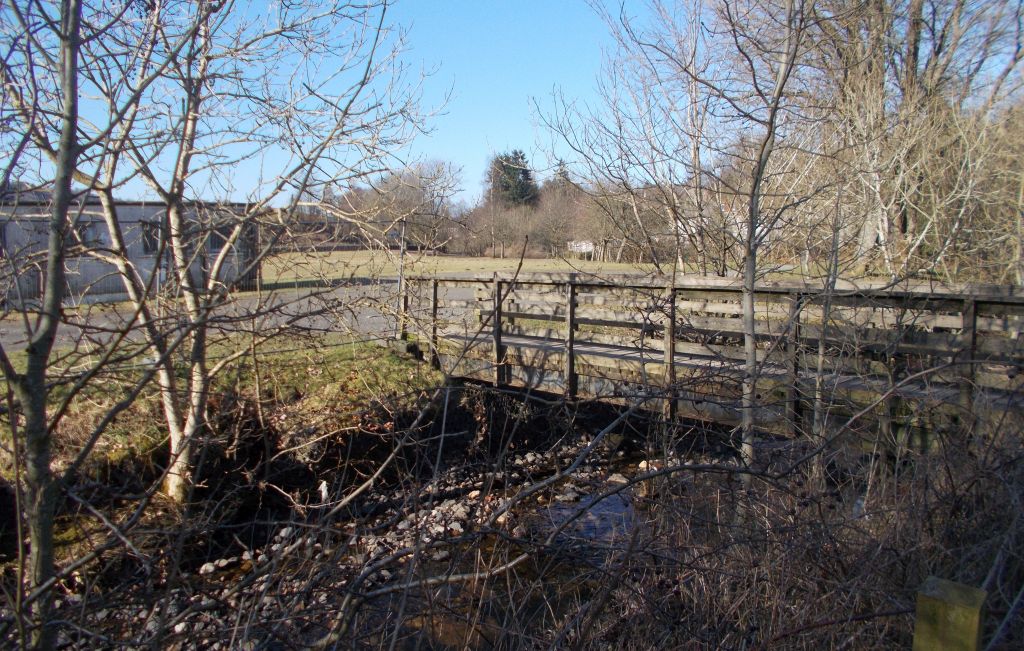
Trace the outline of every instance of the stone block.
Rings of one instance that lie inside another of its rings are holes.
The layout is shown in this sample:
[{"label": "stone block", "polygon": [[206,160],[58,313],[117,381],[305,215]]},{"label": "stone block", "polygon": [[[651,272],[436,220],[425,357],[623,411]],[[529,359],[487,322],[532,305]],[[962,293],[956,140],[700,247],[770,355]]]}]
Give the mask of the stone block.
[{"label": "stone block", "polygon": [[913,651],[976,651],[981,648],[983,609],[986,592],[980,589],[932,576],[927,578],[918,591],[913,646]]}]

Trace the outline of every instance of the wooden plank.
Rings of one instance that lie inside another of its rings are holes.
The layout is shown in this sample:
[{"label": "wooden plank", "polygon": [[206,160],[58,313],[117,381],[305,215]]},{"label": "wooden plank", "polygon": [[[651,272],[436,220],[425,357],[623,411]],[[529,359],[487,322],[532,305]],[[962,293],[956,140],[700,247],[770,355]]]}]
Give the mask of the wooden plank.
[{"label": "wooden plank", "polygon": [[[698,333],[738,337],[743,335],[742,319],[736,318],[726,318],[685,315],[681,315],[679,328],[684,331],[694,331]],[[776,336],[784,331],[784,324],[778,321],[769,321],[757,320],[755,324],[755,335],[762,337]]]},{"label": "wooden plank", "polygon": [[[655,315],[649,320],[644,320],[638,315],[634,316],[626,313],[617,313],[607,312],[603,315],[609,318],[595,318],[589,315],[583,317],[577,307],[577,314],[574,321],[578,325],[586,325],[625,328],[655,327],[660,330],[660,324],[665,318],[663,314]],[[503,311],[504,318],[540,321],[552,321],[563,322],[565,318],[565,308],[564,304],[550,310],[529,309],[517,305],[515,311]],[[480,311],[480,319],[489,318],[491,311]]]},{"label": "wooden plank", "polygon": [[1024,390],[1024,374],[1019,374],[1016,366],[999,370],[983,368],[975,370],[975,374],[974,381],[979,388],[986,389],[992,389],[1009,392],[1016,393]]},{"label": "wooden plank", "polygon": [[[950,333],[937,333],[908,330],[903,332],[871,328],[859,328],[830,323],[828,330],[826,342],[833,345],[846,345],[862,351],[890,351],[894,353],[910,353],[928,355],[953,355],[960,349],[958,336]],[[816,345],[823,329],[817,324],[805,324],[801,330],[801,339],[804,345]]]},{"label": "wooden plank", "polygon": [[467,310],[476,308],[478,305],[478,301],[466,299],[442,299],[439,305],[443,308],[452,309],[460,309]]},{"label": "wooden plank", "polygon": [[976,312],[976,327],[978,331],[982,331],[996,333],[1005,333],[1014,336],[1016,336],[1024,332],[1024,318],[1014,315],[992,316],[982,316]]},{"label": "wooden plank", "polygon": [[564,340],[565,336],[565,332],[563,327],[548,327],[528,325],[524,325],[520,323],[513,326],[509,326],[506,331],[508,335],[540,338],[554,340]]},{"label": "wooden plank", "polygon": [[958,297],[945,297],[934,295],[879,294],[866,293],[848,294],[836,293],[831,299],[834,306],[839,307],[850,307],[904,310],[919,310],[933,312],[958,312],[963,302]]},{"label": "wooden plank", "polygon": [[[829,327],[827,345],[848,348],[851,352],[886,352],[898,355],[929,355],[952,356],[959,350],[959,335],[943,332],[939,333],[909,330],[904,332],[874,328],[858,328],[836,324]],[[742,325],[739,320],[714,317],[685,317],[681,317],[679,340],[704,341],[709,336],[742,337]],[[653,338],[663,336],[663,315],[656,321],[594,319],[580,316],[578,309],[575,323],[579,326],[588,326],[648,331]],[[978,350],[988,356],[1009,361],[1024,355],[1024,344],[1010,339],[983,336],[978,338]],[[563,323],[565,319],[564,305],[554,315],[530,311],[502,312],[505,319],[512,318]],[[788,320],[756,322],[756,333],[762,340],[781,336],[786,332]],[[801,325],[801,344],[807,346],[816,345],[821,329],[820,324]],[[709,345],[707,350],[729,355],[721,348]],[[490,318],[490,312],[481,312],[481,320]]]},{"label": "wooden plank", "polygon": [[1018,362],[1024,360],[1024,340],[1017,338],[1011,338],[983,333],[976,331],[976,339],[975,346],[978,357],[982,359],[1010,362]]},{"label": "wooden plank", "polygon": [[[696,298],[689,293],[678,300],[677,311],[682,312],[703,312],[742,315],[742,307],[738,294],[733,301],[719,301]],[[786,318],[789,314],[789,305],[781,301],[779,296],[772,296],[770,301],[761,296],[755,296],[755,311],[759,313],[773,314],[780,318]]]},{"label": "wooden plank", "polygon": [[1000,318],[1013,317],[1017,318],[1024,317],[1024,303],[1017,300],[1013,302],[992,302],[980,297],[975,298],[976,310],[981,316]]},{"label": "wooden plank", "polygon": [[[885,280],[877,283],[860,281],[857,286],[845,281],[840,281],[832,299],[842,301],[862,297],[885,297],[892,300],[915,301],[922,302],[939,298],[947,298],[957,302],[971,297],[979,303],[1004,305],[1018,313],[1024,308],[1024,291],[1014,287],[985,285],[943,285],[929,281],[905,281],[894,289]],[[639,274],[620,274],[613,278],[583,276],[577,280],[578,286],[584,291],[588,288],[614,287],[630,289],[646,289],[665,288],[670,281]],[[734,294],[740,291],[739,278],[715,278],[682,274],[676,276],[675,285],[678,289],[711,290]],[[780,296],[780,301],[795,290],[813,298],[824,294],[822,284],[799,281],[769,281],[759,283],[756,289],[758,293]],[[500,277],[507,282],[513,281],[523,285],[547,285],[564,283],[570,274],[503,273]],[[474,284],[488,284],[493,280],[490,275],[476,274],[440,275],[412,277],[420,279],[436,278],[442,282],[468,286]]]}]

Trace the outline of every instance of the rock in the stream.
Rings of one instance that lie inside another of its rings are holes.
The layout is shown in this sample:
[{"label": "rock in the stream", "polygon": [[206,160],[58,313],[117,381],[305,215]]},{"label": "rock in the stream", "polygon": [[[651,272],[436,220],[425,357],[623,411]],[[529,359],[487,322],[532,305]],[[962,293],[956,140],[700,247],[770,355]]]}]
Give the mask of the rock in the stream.
[{"label": "rock in the stream", "polygon": [[212,562],[207,562],[200,567],[199,574],[202,575],[209,575],[214,573],[217,569],[216,565]]},{"label": "rock in the stream", "polygon": [[637,469],[642,473],[657,471],[662,467],[661,463],[657,461],[652,461],[644,460],[638,463]]},{"label": "rock in the stream", "polygon": [[559,502],[574,502],[579,499],[579,495],[576,491],[570,488],[555,496],[555,500]]}]

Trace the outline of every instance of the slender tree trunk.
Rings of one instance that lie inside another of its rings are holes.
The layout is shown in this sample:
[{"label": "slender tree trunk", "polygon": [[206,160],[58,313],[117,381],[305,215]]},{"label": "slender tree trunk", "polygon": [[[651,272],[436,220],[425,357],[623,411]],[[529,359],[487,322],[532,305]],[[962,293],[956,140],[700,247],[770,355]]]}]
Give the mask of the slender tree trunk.
[{"label": "slender tree trunk", "polygon": [[[54,577],[54,555],[53,540],[57,490],[51,467],[51,433],[47,416],[47,369],[57,330],[65,291],[64,256],[66,235],[69,229],[68,213],[73,201],[71,184],[79,152],[77,137],[78,109],[78,56],[80,41],[81,4],[79,0],[64,0],[61,5],[60,48],[60,71],[62,102],[61,132],[53,186],[53,194],[49,226],[45,281],[39,324],[26,349],[26,372],[22,375],[7,374],[21,403],[26,470],[25,498],[28,503],[23,506],[28,522],[30,542],[29,569],[29,586],[38,591]],[[30,614],[32,630],[29,642],[32,649],[52,649],[56,640],[56,628],[50,617],[52,602],[49,590],[45,590],[32,603]]]},{"label": "slender tree trunk", "polygon": [[185,239],[188,229],[184,198],[197,136],[200,112],[208,79],[208,65],[209,25],[205,22],[197,32],[197,46],[186,66],[189,70],[195,65],[195,72],[190,74],[186,90],[186,112],[170,190],[167,194],[168,239],[174,271],[181,290],[191,339],[187,388],[187,411],[182,422],[180,413],[172,413],[165,402],[165,416],[169,430],[170,458],[163,489],[168,498],[180,503],[186,500],[191,484],[193,448],[204,424],[209,382],[206,366],[206,342],[208,310],[205,309],[200,295],[205,286],[195,278],[192,269],[192,247],[203,243]]},{"label": "slender tree trunk", "polygon": [[186,226],[183,207],[179,199],[169,207],[168,216],[172,256],[175,272],[182,291],[191,337],[189,367],[187,412],[181,421],[182,414],[168,410],[165,401],[165,417],[169,430],[170,460],[164,484],[164,493],[175,502],[182,502],[186,499],[191,479],[191,462],[193,445],[203,424],[208,393],[208,379],[206,371],[206,325],[198,295],[200,289],[193,275],[184,235]]},{"label": "slender tree trunk", "polygon": [[754,295],[757,269],[756,246],[752,246],[752,239],[749,235],[744,261],[741,304],[744,336],[744,351],[745,369],[743,383],[742,408],[742,439],[741,456],[745,465],[750,466],[754,463],[755,417],[758,365],[755,333],[756,329],[755,306]]},{"label": "slender tree trunk", "polygon": [[[136,311],[148,344],[152,347],[159,366],[156,377],[163,407],[169,422],[179,423],[183,420],[177,393],[177,385],[171,360],[167,355],[168,343],[164,333],[160,331],[153,317],[148,298],[151,289],[139,275],[135,266],[131,263],[120,225],[112,192],[108,189],[98,191],[111,241],[110,247],[115,256],[113,260],[133,307]],[[158,264],[164,253],[162,249],[157,253],[152,274],[159,274]]]},{"label": "slender tree trunk", "polygon": [[761,203],[762,186],[775,145],[777,121],[784,89],[794,65],[802,21],[802,1],[798,9],[794,4],[800,0],[790,0],[787,9],[787,31],[785,47],[785,58],[779,65],[772,95],[767,106],[768,114],[758,156],[752,174],[743,262],[742,301],[745,366],[742,401],[742,439],[741,456],[745,465],[750,466],[754,460],[755,421],[754,414],[757,403],[757,382],[759,370],[757,358],[755,304],[754,298],[757,275],[757,255],[762,224]]}]

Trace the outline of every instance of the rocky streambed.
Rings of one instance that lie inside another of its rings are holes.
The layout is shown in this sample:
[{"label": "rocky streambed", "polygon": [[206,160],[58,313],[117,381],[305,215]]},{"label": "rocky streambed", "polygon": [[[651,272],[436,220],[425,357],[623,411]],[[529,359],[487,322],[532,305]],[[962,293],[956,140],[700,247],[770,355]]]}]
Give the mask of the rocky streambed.
[{"label": "rocky streambed", "polygon": [[[82,573],[59,585],[54,616],[75,624],[60,629],[63,646],[283,649],[316,647],[486,648],[500,641],[502,646],[527,647],[550,634],[575,607],[614,581],[614,575],[647,520],[649,483],[634,480],[656,466],[639,448],[611,444],[624,439],[589,430],[518,431],[518,437],[483,443],[478,426],[426,442],[406,474],[393,472],[378,482],[364,476],[335,493],[338,482],[326,477],[305,492],[309,498],[268,518],[263,510],[250,522],[216,528],[217,545],[193,538],[178,549],[139,551],[149,558],[133,566],[129,548],[116,587]],[[538,424],[520,418],[517,428]]]}]

